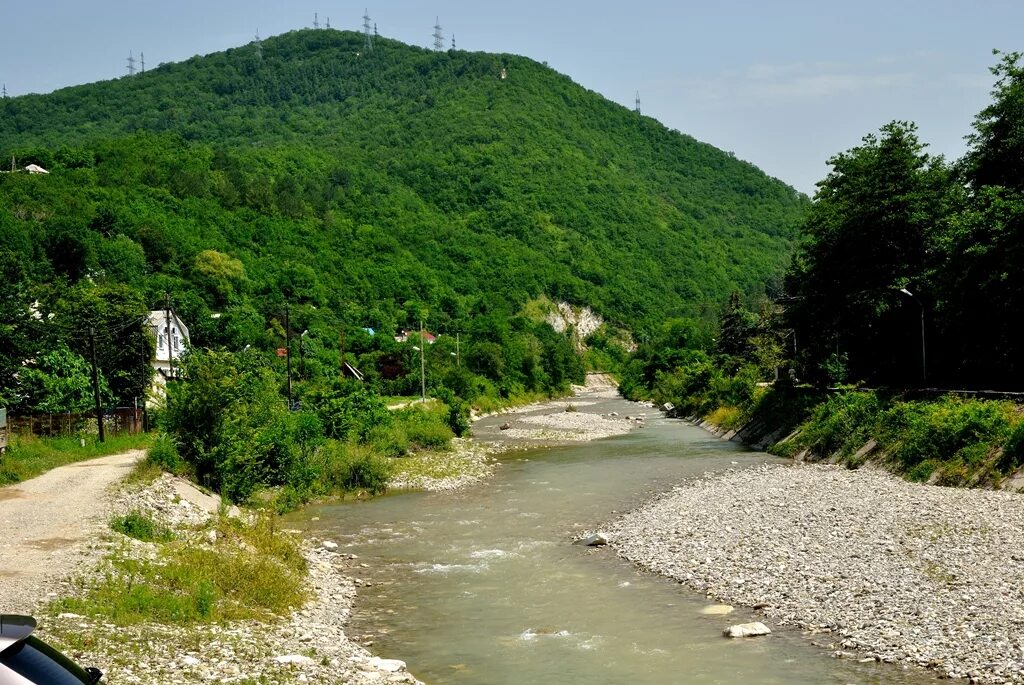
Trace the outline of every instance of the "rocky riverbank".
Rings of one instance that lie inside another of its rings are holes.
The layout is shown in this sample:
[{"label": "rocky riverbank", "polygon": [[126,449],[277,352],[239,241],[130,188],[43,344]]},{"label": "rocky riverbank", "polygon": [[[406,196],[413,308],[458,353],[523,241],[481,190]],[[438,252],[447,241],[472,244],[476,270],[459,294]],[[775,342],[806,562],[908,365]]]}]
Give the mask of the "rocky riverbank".
[{"label": "rocky riverbank", "polygon": [[[418,683],[401,661],[380,659],[346,637],[345,628],[360,579],[361,564],[354,556],[340,553],[331,541],[305,540],[301,547],[308,571],[305,585],[310,599],[289,616],[269,621],[236,621],[182,625],[148,622],[124,625],[54,609],[41,616],[40,634],[67,649],[80,662],[99,666],[110,684],[160,685],[193,682],[284,684],[301,682],[369,684],[374,683]],[[166,474],[147,486],[128,486],[116,497],[115,511],[139,512],[173,531],[177,544],[212,550],[225,543],[210,524],[220,505],[218,499],[197,491],[190,483]],[[111,533],[111,552],[137,559],[154,559],[158,554],[156,543],[147,543]],[[69,584],[61,594],[67,596],[86,591],[91,579],[111,571],[102,565],[97,573]],[[299,532],[279,531],[276,535],[295,535]],[[234,516],[249,516],[245,512],[234,511]]]},{"label": "rocky riverbank", "polygon": [[671,577],[720,601],[760,608],[769,624],[795,626],[818,635],[815,640],[839,657],[868,658],[934,669],[944,675],[989,683],[1024,682],[1024,498],[1011,493],[945,488],[909,483],[873,467],[856,470],[820,465],[797,465],[738,470],[683,485],[613,523],[605,532],[620,555],[647,570]]}]

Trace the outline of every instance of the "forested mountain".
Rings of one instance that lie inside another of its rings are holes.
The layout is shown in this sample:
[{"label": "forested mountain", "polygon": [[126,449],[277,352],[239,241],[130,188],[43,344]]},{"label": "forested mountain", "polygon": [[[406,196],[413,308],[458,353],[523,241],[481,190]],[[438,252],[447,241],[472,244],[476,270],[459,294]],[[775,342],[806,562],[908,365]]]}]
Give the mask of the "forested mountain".
[{"label": "forested mountain", "polygon": [[[140,310],[162,306],[164,292],[192,328],[194,344],[238,350],[249,344],[272,350],[286,301],[296,314],[291,326],[349,327],[349,349],[368,350],[363,326],[387,333],[425,321],[436,332],[468,331],[478,341],[508,339],[510,320],[531,299],[542,295],[592,307],[617,325],[642,331],[670,315],[714,309],[734,290],[755,294],[784,269],[795,229],[809,204],[806,198],[747,163],[604,99],[548,68],[524,57],[456,51],[433,52],[378,38],[369,52],[360,33],[304,30],[119,79],[0,101],[0,158],[44,166],[51,174],[0,173],[0,261],[6,284],[4,317],[27,316],[26,304],[39,300],[33,318],[63,310],[65,331],[96,322],[75,321],[65,293],[87,284],[92,296],[114,292]],[[0,320],[0,334],[11,338],[8,371],[31,355],[32,325]],[[480,364],[522,374],[528,363],[511,356]],[[325,337],[313,356],[338,349]]]},{"label": "forested mountain", "polygon": [[[387,298],[441,303],[481,293],[514,303],[541,292],[594,307],[613,319],[635,325],[652,316],[722,299],[733,289],[755,292],[784,265],[792,230],[806,203],[790,188],[729,155],[610,102],[540,64],[522,57],[453,51],[436,53],[380,38],[367,53],[361,34],[308,29],[263,41],[261,53],[251,45],[111,81],[7,100],[0,105],[0,151],[59,170],[58,178],[7,180],[3,193],[7,209],[76,196],[74,215],[55,216],[44,223],[107,224],[106,233],[125,237],[147,249],[145,271],[185,272],[203,248],[215,248],[242,260],[255,284],[281,290],[288,271],[314,269],[294,294],[330,307],[352,299],[367,307]],[[32,223],[6,215],[5,231],[38,233]]]}]

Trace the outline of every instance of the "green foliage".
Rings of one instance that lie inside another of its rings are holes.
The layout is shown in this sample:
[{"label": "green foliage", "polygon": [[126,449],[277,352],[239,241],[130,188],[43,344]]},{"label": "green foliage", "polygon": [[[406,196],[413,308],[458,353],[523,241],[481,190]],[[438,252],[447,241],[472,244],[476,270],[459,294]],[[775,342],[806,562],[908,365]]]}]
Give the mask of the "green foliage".
[{"label": "green foliage", "polygon": [[386,490],[388,481],[394,470],[393,462],[372,448],[331,441],[318,452],[316,468],[320,475],[318,480],[322,485],[326,493],[342,492],[350,490],[364,490],[374,494],[381,494]]},{"label": "green foliage", "polygon": [[344,441],[366,442],[372,432],[379,427],[389,427],[393,422],[393,416],[381,398],[370,391],[363,385],[352,381],[335,381],[330,386],[311,390],[307,395],[307,400],[322,424],[327,437]]},{"label": "green foliage", "polygon": [[[36,413],[86,412],[94,407],[94,398],[90,365],[86,360],[62,344],[37,358],[34,364],[25,368],[19,375],[18,391],[23,395],[22,405],[27,412]],[[104,405],[110,405],[111,393],[105,377],[100,376],[101,399],[105,398]]]},{"label": "green foliage", "polygon": [[180,455],[173,439],[167,433],[160,433],[156,438],[147,454],[147,461],[165,471],[175,474],[182,475],[186,473],[187,467],[185,462]]},{"label": "green foliage", "polygon": [[112,519],[110,525],[113,530],[129,537],[145,542],[167,542],[174,539],[174,533],[167,528],[158,524],[148,515],[136,509],[124,515]]},{"label": "green foliage", "polygon": [[923,461],[944,462],[961,459],[970,464],[977,464],[981,455],[1006,441],[1016,420],[1013,403],[969,400],[948,396],[936,402],[897,402],[881,414],[879,425],[879,441],[885,452],[907,471]]},{"label": "green foliage", "polygon": [[850,457],[879,431],[878,417],[883,408],[883,401],[874,392],[846,392],[832,395],[824,402],[815,408],[810,418],[803,426],[797,443],[803,448],[807,448],[820,457],[827,457],[837,454],[845,459]]},{"label": "green foliage", "polygon": [[274,375],[265,367],[249,364],[226,352],[197,352],[186,355],[182,367],[188,382],[171,385],[164,423],[166,431],[200,482],[220,492],[234,501],[246,501],[258,488],[285,484],[294,480],[301,481],[311,477],[305,466],[304,456],[309,454],[319,439],[320,429],[306,417],[290,413],[281,398]]}]

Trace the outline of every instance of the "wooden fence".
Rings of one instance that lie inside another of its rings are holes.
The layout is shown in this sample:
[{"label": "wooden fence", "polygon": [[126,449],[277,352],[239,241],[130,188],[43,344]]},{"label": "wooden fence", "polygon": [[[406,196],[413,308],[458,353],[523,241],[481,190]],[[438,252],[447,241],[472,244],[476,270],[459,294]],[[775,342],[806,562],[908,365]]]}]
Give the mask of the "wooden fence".
[{"label": "wooden fence", "polygon": [[[7,416],[8,430],[11,436],[32,434],[43,437],[73,436],[87,429],[95,432],[95,412],[90,412],[74,413],[43,414],[24,416]],[[104,412],[104,427],[107,435],[125,434],[135,434],[144,431],[145,416],[142,408],[121,407]]]}]

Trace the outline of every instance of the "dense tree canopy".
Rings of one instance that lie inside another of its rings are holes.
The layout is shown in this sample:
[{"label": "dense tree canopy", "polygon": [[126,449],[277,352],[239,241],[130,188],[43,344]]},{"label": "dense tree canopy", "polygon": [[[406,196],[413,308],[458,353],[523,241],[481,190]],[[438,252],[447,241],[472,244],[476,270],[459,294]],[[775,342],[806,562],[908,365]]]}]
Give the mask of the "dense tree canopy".
[{"label": "dense tree canopy", "polygon": [[[382,38],[368,54],[358,33],[328,31],[296,31],[264,42],[262,59],[251,45],[165,66],[132,77],[0,101],[0,155],[49,168],[51,174],[0,173],[0,267],[11,274],[0,329],[5,344],[0,364],[0,393],[9,390],[18,365],[34,355],[40,339],[61,340],[81,352],[69,329],[31,318],[28,305],[37,300],[64,316],[111,326],[102,307],[82,294],[92,288],[112,307],[127,313],[124,291],[133,293],[128,322],[161,305],[166,292],[200,347],[271,351],[285,344],[284,309],[291,305],[291,335],[312,331],[303,341],[307,376],[338,370],[341,350],[392,391],[411,391],[416,367],[409,348],[393,342],[393,335],[425,322],[434,333],[465,333],[464,366],[438,359],[432,368],[437,380],[479,386],[458,374],[472,371],[502,392],[560,387],[583,372],[566,343],[537,321],[517,316],[528,302],[542,295],[592,307],[619,327],[656,331],[666,316],[710,311],[733,290],[752,295],[783,269],[795,227],[806,211],[807,199],[746,163],[617,105],[524,57],[455,51],[433,53]],[[136,339],[102,354],[112,393],[123,403],[139,389],[138,362],[145,353]],[[29,331],[48,326],[41,338]]]}]

